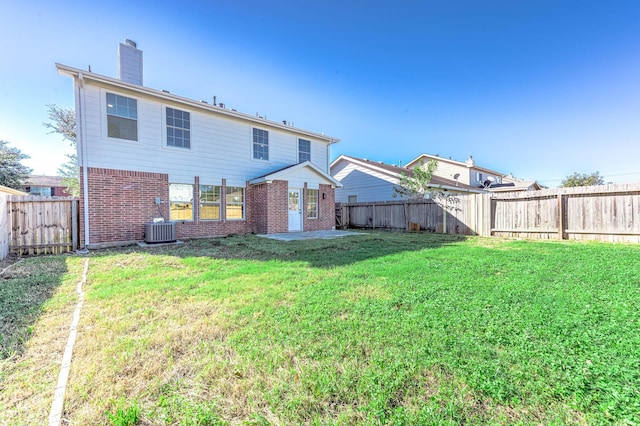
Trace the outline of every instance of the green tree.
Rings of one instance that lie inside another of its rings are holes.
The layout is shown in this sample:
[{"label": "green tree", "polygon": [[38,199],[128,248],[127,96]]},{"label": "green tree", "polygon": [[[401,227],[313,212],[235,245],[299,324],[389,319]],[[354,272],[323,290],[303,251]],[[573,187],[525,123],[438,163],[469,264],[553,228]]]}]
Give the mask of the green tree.
[{"label": "green tree", "polygon": [[[75,150],[76,146],[76,125],[75,114],[73,110],[61,108],[56,105],[51,104],[47,105],[49,121],[42,124],[50,130],[48,134],[55,133],[61,134],[64,140],[68,141]],[[57,171],[58,175],[63,177],[63,183],[69,188],[69,192],[74,196],[79,196],[79,168],[77,154],[66,154],[68,161],[61,166]]]},{"label": "green tree", "polygon": [[427,162],[426,167],[422,161],[420,165],[412,170],[412,175],[401,173],[399,184],[399,186],[394,187],[393,197],[400,196],[415,199],[422,199],[428,196],[426,194],[433,194],[434,190],[429,185],[433,175],[438,166],[438,160],[432,159]]},{"label": "green tree", "polygon": [[596,172],[589,174],[581,174],[576,172],[564,179],[561,183],[560,187],[568,187],[589,186],[604,185],[604,179],[597,170]]},{"label": "green tree", "polygon": [[17,148],[9,147],[9,142],[0,139],[0,185],[16,189],[20,189],[22,184],[29,176],[32,170],[20,163],[22,160],[30,158],[28,155],[24,154]]}]

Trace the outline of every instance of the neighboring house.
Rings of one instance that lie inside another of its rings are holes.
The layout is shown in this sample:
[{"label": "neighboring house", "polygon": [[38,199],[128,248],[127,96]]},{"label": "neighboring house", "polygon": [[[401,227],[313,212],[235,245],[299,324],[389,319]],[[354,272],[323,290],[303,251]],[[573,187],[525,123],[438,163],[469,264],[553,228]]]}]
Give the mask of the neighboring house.
[{"label": "neighboring house", "polygon": [[340,183],[329,175],[330,146],[340,140],[328,136],[231,110],[220,104],[193,100],[174,95],[166,91],[147,88],[142,85],[142,52],[129,40],[119,46],[119,79],[112,78],[56,63],[59,73],[74,78],[78,154],[81,180],[80,194],[81,238],[89,248],[143,241],[145,224],[159,217],[176,222],[177,238],[184,238],[227,235],[241,233],[273,233],[333,229],[335,224],[334,195]]},{"label": "neighboring house", "polygon": [[55,176],[45,176],[31,175],[22,186],[23,190],[31,195],[35,195],[48,197],[57,196],[63,196],[67,197],[71,195],[68,186],[63,183],[63,177]]},{"label": "neighboring house", "polygon": [[490,192],[510,192],[540,190],[541,188],[536,181],[528,181],[517,179],[510,175],[506,175],[500,172],[482,167],[477,166],[471,155],[465,162],[448,159],[433,155],[423,154],[418,157],[407,164],[406,167],[412,169],[433,160],[438,160],[438,167],[434,173],[434,176],[451,179],[464,184],[479,188],[483,188]]},{"label": "neighboring house", "polygon": [[504,175],[503,173],[477,166],[471,155],[465,162],[462,162],[433,155],[423,154],[418,157],[407,164],[406,167],[412,169],[426,163],[431,160],[438,160],[438,167],[434,173],[435,176],[459,182],[463,184],[475,187],[486,187],[493,183],[500,184]]},{"label": "neighboring house", "polygon": [[27,193],[22,191],[11,188],[1,185],[0,186],[0,194],[13,195],[19,195],[24,196],[28,195]]},{"label": "neighboring house", "polygon": [[[401,175],[413,176],[412,170],[406,168],[349,156],[341,154],[330,166],[331,175],[342,184],[342,188],[336,189],[336,202],[348,203],[361,202],[373,202],[397,200],[404,198],[395,194],[394,188],[399,186]],[[453,194],[466,193],[484,193],[482,189],[449,179],[433,175],[429,186],[434,189],[446,191]]]}]

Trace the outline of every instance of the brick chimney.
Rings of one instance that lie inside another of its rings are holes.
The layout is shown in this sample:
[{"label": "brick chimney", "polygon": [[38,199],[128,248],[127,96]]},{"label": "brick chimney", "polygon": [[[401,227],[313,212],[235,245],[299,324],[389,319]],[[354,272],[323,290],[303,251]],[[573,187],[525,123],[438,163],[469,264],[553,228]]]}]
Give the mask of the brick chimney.
[{"label": "brick chimney", "polygon": [[143,84],[143,62],[142,51],[138,49],[136,44],[133,40],[126,39],[124,43],[119,43],[118,54],[118,79],[125,82],[142,86]]}]

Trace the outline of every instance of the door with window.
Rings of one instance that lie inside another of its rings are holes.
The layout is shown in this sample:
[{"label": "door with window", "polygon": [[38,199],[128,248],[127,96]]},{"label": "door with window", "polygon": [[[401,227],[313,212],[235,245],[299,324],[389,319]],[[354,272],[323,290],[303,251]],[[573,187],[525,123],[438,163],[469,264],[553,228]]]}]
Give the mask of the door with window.
[{"label": "door with window", "polygon": [[301,191],[298,189],[290,189],[288,193],[288,231],[302,231],[302,202]]}]

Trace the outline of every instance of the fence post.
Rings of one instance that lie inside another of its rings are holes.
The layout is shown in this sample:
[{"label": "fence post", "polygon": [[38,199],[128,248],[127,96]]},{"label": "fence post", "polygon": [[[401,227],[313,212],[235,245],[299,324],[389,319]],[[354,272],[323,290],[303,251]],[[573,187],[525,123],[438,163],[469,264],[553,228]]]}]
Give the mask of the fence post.
[{"label": "fence post", "polygon": [[372,211],[372,229],[375,229],[375,214],[376,208],[375,204],[373,204],[371,205]]},{"label": "fence post", "polygon": [[558,193],[557,197],[558,201],[558,239],[563,240],[564,238],[564,234],[565,222],[564,218],[565,214],[564,204],[563,200],[564,198],[562,193]]},{"label": "fence post", "polygon": [[409,232],[410,228],[410,224],[408,212],[409,211],[407,201],[405,200],[403,204],[404,208],[405,227],[405,231],[408,232]]},{"label": "fence post", "polygon": [[72,251],[78,250],[78,238],[77,207],[77,203],[76,199],[71,201],[72,231]]},{"label": "fence post", "polygon": [[443,219],[443,234],[446,234],[447,232],[447,197],[444,197]]}]

